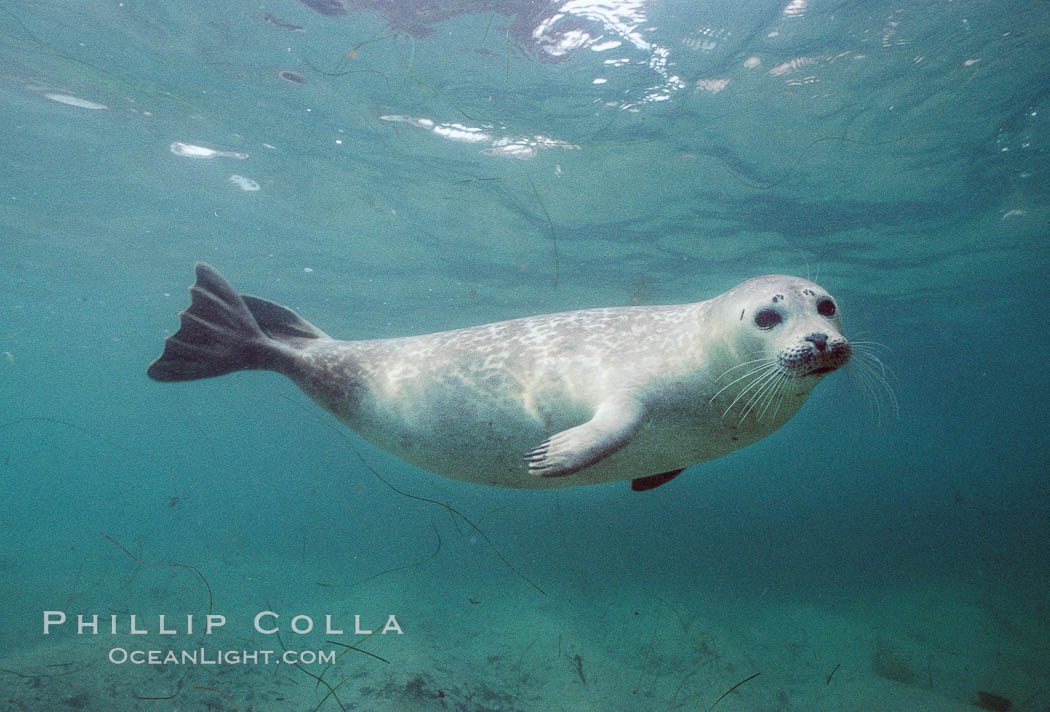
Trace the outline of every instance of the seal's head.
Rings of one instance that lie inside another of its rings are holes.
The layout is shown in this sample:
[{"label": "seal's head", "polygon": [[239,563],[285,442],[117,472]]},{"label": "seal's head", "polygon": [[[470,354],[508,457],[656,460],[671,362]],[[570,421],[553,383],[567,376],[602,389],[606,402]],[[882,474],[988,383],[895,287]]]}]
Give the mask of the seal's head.
[{"label": "seal's head", "polygon": [[787,379],[807,379],[816,382],[822,376],[846,364],[851,355],[851,343],[843,336],[841,313],[833,297],[819,285],[801,278],[781,275],[766,275],[748,280],[726,293],[724,309],[731,310],[739,327],[734,333],[734,345],[741,355],[759,359],[770,373],[775,373]]},{"label": "seal's head", "polygon": [[744,423],[753,412],[752,424],[762,420],[768,427],[777,428],[798,410],[823,376],[847,363],[853,351],[850,343],[842,334],[842,317],[836,301],[818,284],[796,277],[777,275],[767,275],[748,280],[712,300],[713,318],[708,321],[721,331],[719,346],[708,352],[717,388],[710,401],[722,410],[723,420],[732,410],[739,413],[739,423]]}]

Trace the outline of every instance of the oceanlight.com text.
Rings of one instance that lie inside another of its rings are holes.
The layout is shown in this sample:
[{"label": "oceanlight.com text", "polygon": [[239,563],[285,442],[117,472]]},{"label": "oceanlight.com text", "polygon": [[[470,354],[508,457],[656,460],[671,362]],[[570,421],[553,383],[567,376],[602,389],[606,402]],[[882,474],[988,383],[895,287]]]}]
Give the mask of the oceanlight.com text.
[{"label": "oceanlight.com text", "polygon": [[153,649],[147,650],[116,647],[111,649],[108,654],[109,661],[114,664],[153,665],[237,665],[304,664],[308,665],[321,664],[331,664],[336,661],[337,653],[333,650],[286,650],[282,651],[264,650],[208,650],[201,648],[191,650]]}]

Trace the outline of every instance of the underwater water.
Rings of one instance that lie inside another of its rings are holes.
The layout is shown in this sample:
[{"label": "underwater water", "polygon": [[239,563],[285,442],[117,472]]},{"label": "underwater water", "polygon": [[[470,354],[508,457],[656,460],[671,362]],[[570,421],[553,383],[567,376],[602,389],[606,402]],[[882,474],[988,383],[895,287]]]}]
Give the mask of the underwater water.
[{"label": "underwater water", "polygon": [[[0,709],[749,711],[1050,710],[1050,468],[1047,318],[1050,203],[1050,8],[1045,2],[609,1],[605,2],[273,0],[220,2],[37,1],[0,4],[0,484]],[[145,373],[179,323],[196,260],[212,263],[238,288],[288,306],[339,339],[405,336],[586,307],[675,304],[709,299],[750,277],[775,272],[812,278],[836,297],[849,339],[871,343],[886,373],[857,360],[825,378],[793,420],[752,446],[694,467],[652,492],[632,492],[627,482],[539,491],[486,487],[426,473],[359,439],[277,373],[248,372],[181,384],[154,383]],[[199,653],[197,661],[162,659],[169,651]]]}]

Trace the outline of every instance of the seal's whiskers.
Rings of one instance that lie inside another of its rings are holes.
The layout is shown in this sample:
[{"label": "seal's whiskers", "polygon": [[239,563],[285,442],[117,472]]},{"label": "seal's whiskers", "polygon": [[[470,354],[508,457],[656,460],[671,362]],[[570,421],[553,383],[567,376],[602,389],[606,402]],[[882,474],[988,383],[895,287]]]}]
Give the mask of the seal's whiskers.
[{"label": "seal's whiskers", "polygon": [[[766,363],[772,360],[772,358],[768,356],[763,356],[762,358],[746,360],[723,371],[716,380],[721,380],[731,372],[741,368],[744,368],[752,364],[761,363]],[[761,351],[755,351],[744,355],[749,356],[759,353],[764,353]]]},{"label": "seal's whiskers", "polygon": [[899,404],[888,377],[892,373],[874,352],[876,348],[888,350],[885,346],[872,342],[853,342],[853,358],[846,370],[851,379],[857,379],[869,399],[876,418],[876,422],[881,422],[881,404],[885,399],[892,408],[895,417],[899,417]]},{"label": "seal's whiskers", "polygon": [[[754,360],[741,365],[760,363],[761,365],[753,368],[727,384],[716,392],[709,401],[709,403],[713,402],[719,395],[734,384],[759,372],[767,369],[770,365],[775,363],[776,358],[766,358]],[[725,370],[719,380],[723,377],[730,371],[734,370],[740,366]]]},{"label": "seal's whiskers", "polygon": [[781,372],[780,376],[771,389],[769,389],[769,395],[763,408],[758,417],[758,421],[762,419],[771,404],[776,403],[770,418],[775,418],[783,401],[783,397],[788,377],[787,373]]},{"label": "seal's whiskers", "polygon": [[778,367],[762,379],[762,384],[755,392],[746,404],[745,409],[741,416],[740,422],[742,423],[751,412],[761,403],[765,404],[756,419],[761,420],[765,412],[768,407],[769,399],[773,398],[780,390],[780,386],[787,377],[787,375],[784,370]]},{"label": "seal's whiskers", "polygon": [[773,362],[764,366],[755,369],[736,380],[738,381],[754,375],[753,380],[741,389],[734,399],[726,408],[722,414],[722,419],[729,413],[739,400],[749,393],[753,389],[757,387],[760,391],[764,381],[781,368],[777,363]]},{"label": "seal's whiskers", "polygon": [[767,389],[774,383],[782,369],[779,364],[773,363],[760,373],[746,386],[740,392],[723,414],[723,418],[742,397],[748,396],[744,403],[740,421],[742,423],[754,406],[764,395]]}]

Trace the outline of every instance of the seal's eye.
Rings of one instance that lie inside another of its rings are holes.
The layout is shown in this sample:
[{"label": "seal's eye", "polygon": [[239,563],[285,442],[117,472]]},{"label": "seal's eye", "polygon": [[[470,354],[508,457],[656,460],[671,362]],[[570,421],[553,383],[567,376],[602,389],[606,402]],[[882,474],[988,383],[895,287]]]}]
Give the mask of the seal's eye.
[{"label": "seal's eye", "polygon": [[762,329],[768,329],[773,327],[782,321],[781,315],[776,309],[766,308],[757,312],[754,318],[755,325]]},{"label": "seal's eye", "polygon": [[817,310],[819,314],[825,317],[831,317],[835,315],[836,309],[834,302],[828,298],[823,298],[817,301]]}]

